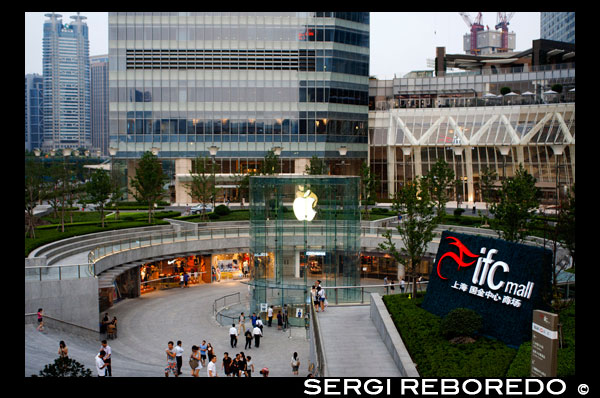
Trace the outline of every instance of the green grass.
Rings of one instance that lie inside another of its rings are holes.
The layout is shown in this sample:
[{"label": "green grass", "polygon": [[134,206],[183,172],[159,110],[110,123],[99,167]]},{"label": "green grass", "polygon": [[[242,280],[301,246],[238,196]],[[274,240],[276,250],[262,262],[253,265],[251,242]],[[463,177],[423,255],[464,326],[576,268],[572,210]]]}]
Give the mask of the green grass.
[{"label": "green grass", "polygon": [[[118,221],[111,217],[105,218],[105,224],[104,229],[101,225],[100,212],[73,212],[73,223],[70,223],[70,217],[65,216],[65,232],[60,232],[60,218],[54,218],[50,215],[42,218],[52,223],[49,225],[37,226],[35,232],[37,238],[33,239],[25,237],[25,258],[29,255],[31,251],[39,247],[52,242],[76,236],[112,230],[141,227],[155,225],[169,225],[168,221],[164,221],[163,218],[174,218],[180,214],[180,212],[173,211],[155,212],[155,221],[151,224],[147,223],[148,212],[121,213]],[[108,215],[107,211],[104,215]]]},{"label": "green grass", "polygon": [[[389,295],[382,298],[419,372],[422,377],[530,377],[531,343],[527,342],[521,345],[518,350],[507,346],[502,342],[481,336],[472,344],[452,344],[441,336],[440,331],[441,318],[421,308],[422,296],[409,300],[406,295]],[[559,350],[558,359],[558,377],[574,375],[574,353],[575,349],[574,328],[574,305],[560,314],[563,328],[565,347]]]}]

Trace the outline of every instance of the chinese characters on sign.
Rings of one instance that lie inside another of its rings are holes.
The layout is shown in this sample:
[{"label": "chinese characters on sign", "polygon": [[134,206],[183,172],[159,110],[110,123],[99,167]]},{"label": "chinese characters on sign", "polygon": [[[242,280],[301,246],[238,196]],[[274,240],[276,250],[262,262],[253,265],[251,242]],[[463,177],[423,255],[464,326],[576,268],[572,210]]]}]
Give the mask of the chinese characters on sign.
[{"label": "chinese characters on sign", "polygon": [[491,290],[487,290],[473,286],[469,286],[465,283],[460,283],[456,280],[451,287],[454,289],[469,293],[470,294],[484,298],[491,299],[496,302],[501,302],[502,304],[511,305],[517,308],[521,306],[521,300],[507,295],[501,295]]}]

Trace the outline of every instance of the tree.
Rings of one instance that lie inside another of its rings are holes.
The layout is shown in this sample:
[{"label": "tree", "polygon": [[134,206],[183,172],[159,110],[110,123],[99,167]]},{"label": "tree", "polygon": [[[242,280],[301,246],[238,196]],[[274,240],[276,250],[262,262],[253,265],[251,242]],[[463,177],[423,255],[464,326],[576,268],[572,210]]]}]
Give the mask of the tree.
[{"label": "tree", "polygon": [[360,178],[361,200],[361,204],[364,204],[365,208],[365,217],[368,221],[369,218],[368,205],[375,203],[376,191],[377,186],[379,182],[379,179],[375,173],[371,170],[366,161],[363,161],[360,168]]},{"label": "tree", "polygon": [[437,210],[437,216],[441,219],[445,216],[445,206],[449,199],[448,190],[452,188],[454,180],[454,172],[444,160],[440,158],[431,168],[428,174],[424,177],[424,181],[427,187],[430,196],[436,204]]},{"label": "tree", "polygon": [[130,179],[130,184],[132,188],[129,192],[135,197],[138,202],[144,202],[148,204],[148,223],[152,223],[152,216],[155,203],[164,195],[165,191],[163,187],[165,180],[165,176],[163,172],[161,163],[157,156],[153,155],[150,151],[146,151],[140,159],[136,169],[136,176]]},{"label": "tree", "polygon": [[327,174],[327,167],[325,163],[322,159],[320,159],[315,155],[313,155],[308,165],[306,165],[305,172],[309,175],[322,175]]},{"label": "tree", "polygon": [[196,197],[203,206],[202,211],[202,219],[205,219],[205,210],[206,204],[211,203],[212,199],[216,194],[216,189],[213,178],[214,172],[214,163],[209,159],[205,157],[197,157],[192,163],[192,168],[190,171],[192,181],[185,184],[188,194],[194,199]]},{"label": "tree", "polygon": [[565,199],[561,203],[558,214],[558,221],[557,225],[558,239],[568,250],[573,260],[572,262],[573,268],[575,265],[575,189],[575,183],[569,191]]},{"label": "tree", "polygon": [[89,181],[86,185],[86,191],[90,201],[98,206],[100,210],[102,228],[104,228],[105,223],[104,210],[105,202],[109,199],[111,194],[113,191],[113,186],[111,183],[111,178],[104,170],[98,169],[91,176]]},{"label": "tree", "polygon": [[279,174],[281,171],[279,156],[276,155],[273,150],[269,150],[265,156],[259,172],[263,175],[272,175]]},{"label": "tree", "polygon": [[[93,376],[91,370],[86,368],[82,364],[75,360],[67,357],[60,357],[55,360],[53,364],[47,364],[42,371],[39,372],[39,377],[89,377]],[[37,375],[32,375],[32,377],[38,377]]]},{"label": "tree", "polygon": [[403,264],[409,280],[413,282],[413,297],[416,293],[416,286],[417,268],[426,252],[428,245],[433,239],[433,230],[438,224],[438,218],[435,211],[435,203],[431,200],[425,181],[421,178],[405,184],[396,193],[392,207],[396,211],[403,217],[396,227],[404,246],[398,249],[392,238],[391,230],[387,230],[383,235],[385,241],[379,244],[379,248],[390,253],[398,263]]},{"label": "tree", "polygon": [[508,87],[505,86],[500,89],[500,94],[504,96],[505,95],[511,92],[511,89]]},{"label": "tree", "polygon": [[[242,165],[240,165],[237,173],[234,173],[234,179],[238,186],[238,190],[240,198],[249,198],[249,181],[250,177],[259,174],[253,170],[248,169],[244,170]],[[243,201],[242,204],[243,207]]]},{"label": "tree", "polygon": [[528,234],[530,224],[532,217],[539,206],[539,190],[535,185],[536,180],[520,163],[514,177],[508,178],[502,181],[502,186],[498,193],[498,202],[491,205],[490,211],[494,216],[492,226],[499,234],[502,239],[513,242],[522,242]]},{"label": "tree", "polygon": [[495,191],[494,184],[498,177],[498,175],[495,170],[489,167],[484,166],[481,171],[479,178],[479,185],[481,193],[482,199],[486,204],[486,210],[490,209],[489,208],[489,204],[493,201]]},{"label": "tree", "polygon": [[42,187],[43,183],[42,172],[42,167],[39,162],[28,158],[25,163],[25,209],[27,216],[25,231],[26,237],[29,233],[30,238],[35,238],[34,216],[33,211],[42,195]]}]

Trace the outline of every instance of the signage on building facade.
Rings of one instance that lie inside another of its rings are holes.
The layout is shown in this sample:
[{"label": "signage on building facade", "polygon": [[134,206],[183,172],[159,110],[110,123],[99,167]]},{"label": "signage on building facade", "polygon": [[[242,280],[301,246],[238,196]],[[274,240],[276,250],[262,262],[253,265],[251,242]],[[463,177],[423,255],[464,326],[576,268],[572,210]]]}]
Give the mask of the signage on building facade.
[{"label": "signage on building facade", "polygon": [[557,369],[558,335],[558,315],[536,309],[533,313],[532,332],[531,361],[531,377],[555,377]]},{"label": "signage on building facade", "polygon": [[456,308],[469,308],[480,314],[483,319],[482,333],[499,339],[510,345],[519,345],[531,337],[531,321],[533,308],[546,308],[551,286],[551,251],[543,248],[508,242],[498,239],[454,233],[444,230],[428,285],[427,293],[421,307],[441,317]]}]

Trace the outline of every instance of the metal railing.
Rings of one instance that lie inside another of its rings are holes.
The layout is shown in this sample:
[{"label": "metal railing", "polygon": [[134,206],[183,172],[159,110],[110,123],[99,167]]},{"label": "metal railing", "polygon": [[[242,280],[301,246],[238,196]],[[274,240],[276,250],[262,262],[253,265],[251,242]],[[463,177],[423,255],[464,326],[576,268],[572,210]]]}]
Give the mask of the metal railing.
[{"label": "metal railing", "polygon": [[[412,285],[409,283],[404,284],[405,291],[402,288],[403,284],[397,283],[391,283],[393,284],[373,285],[343,286],[332,286],[330,287],[322,286],[326,293],[326,297],[329,304],[338,304],[342,303],[349,304],[370,304],[370,293],[374,293],[376,292],[383,296],[384,295],[408,293],[412,292]],[[427,290],[428,281],[424,281],[420,282],[417,282],[417,291],[421,292]],[[327,293],[332,290],[331,294]],[[361,300],[357,300],[359,296]]]},{"label": "metal railing", "polygon": [[83,264],[63,265],[41,266],[25,266],[25,281],[45,281],[58,280],[77,279],[91,277],[95,276],[95,263],[85,263]]}]

